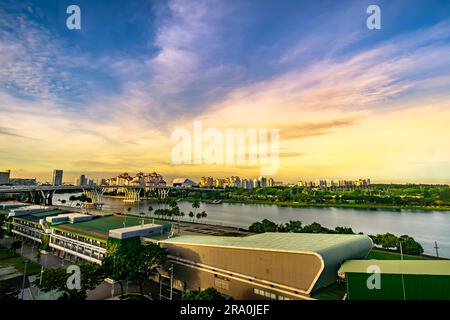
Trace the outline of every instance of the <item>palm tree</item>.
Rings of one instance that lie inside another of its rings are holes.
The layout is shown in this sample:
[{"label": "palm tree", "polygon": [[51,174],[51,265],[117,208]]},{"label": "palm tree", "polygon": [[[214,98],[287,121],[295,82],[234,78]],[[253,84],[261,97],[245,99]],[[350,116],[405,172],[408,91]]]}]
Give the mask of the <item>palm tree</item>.
[{"label": "palm tree", "polygon": [[151,215],[151,211],[153,211],[153,207],[150,205],[148,208],[149,215]]},{"label": "palm tree", "polygon": [[194,208],[194,215],[196,212],[196,208],[197,210],[200,206],[200,202],[198,200],[194,200],[192,204],[192,208]]},{"label": "palm tree", "polygon": [[189,216],[192,220],[193,221],[194,221],[194,217],[195,215],[191,210],[188,215],[189,215]]},{"label": "palm tree", "polygon": [[200,220],[202,216],[201,217],[201,213],[197,213],[196,216],[197,220]]},{"label": "palm tree", "polygon": [[202,211],[201,214],[201,218],[206,218],[207,216],[207,215],[206,211]]}]

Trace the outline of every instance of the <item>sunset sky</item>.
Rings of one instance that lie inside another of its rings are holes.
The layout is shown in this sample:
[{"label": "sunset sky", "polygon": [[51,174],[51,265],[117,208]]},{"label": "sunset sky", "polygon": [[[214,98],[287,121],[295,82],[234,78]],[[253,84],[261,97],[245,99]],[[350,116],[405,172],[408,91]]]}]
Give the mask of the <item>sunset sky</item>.
[{"label": "sunset sky", "polygon": [[[280,169],[274,179],[290,182],[320,178],[370,178],[375,182],[413,182],[450,183],[450,1],[246,1],[176,1],[10,1],[0,0],[0,170],[12,169],[12,177],[50,179],[53,168],[65,171],[64,181],[72,182],[81,172],[93,178],[112,176],[122,172],[156,171],[167,177],[185,176],[196,179],[204,175],[254,177],[259,175],[259,167],[247,165],[175,165],[171,163],[171,133],[178,128],[193,129],[193,121],[202,121],[204,126],[224,130],[228,128],[280,129]],[[381,9],[382,30],[369,30],[366,26],[368,4],[378,4]],[[81,9],[81,30],[67,30],[66,7],[76,3]]]}]

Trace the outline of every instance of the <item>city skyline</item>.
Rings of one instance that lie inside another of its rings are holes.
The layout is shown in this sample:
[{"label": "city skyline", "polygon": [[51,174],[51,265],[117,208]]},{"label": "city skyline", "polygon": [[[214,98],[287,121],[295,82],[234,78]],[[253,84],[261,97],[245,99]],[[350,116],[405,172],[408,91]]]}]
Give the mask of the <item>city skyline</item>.
[{"label": "city skyline", "polygon": [[450,9],[450,4],[443,1],[420,2],[416,1],[378,1],[382,14],[382,30],[366,29],[368,1],[346,1],[344,5],[327,0],[319,4],[290,1],[257,3],[198,1],[141,2],[124,6],[119,1],[98,2],[78,1],[82,16],[81,30],[68,30],[65,25],[66,8],[64,3],[31,1],[18,4],[11,1],[0,1],[0,18],[0,171],[11,169],[14,178],[34,178],[51,182],[54,168],[64,169],[64,182],[72,181],[82,173],[95,179],[124,172],[157,171],[167,178],[186,176],[197,180],[206,175],[256,177],[260,175],[258,165],[175,165],[169,160],[172,147],[171,132],[179,128],[191,130],[194,121],[201,120],[206,126],[223,130],[230,128],[275,128],[280,130],[280,168],[274,179],[294,183],[300,179],[371,177],[372,182],[417,183],[450,183],[450,142],[448,138],[450,70],[450,21],[446,14]]}]

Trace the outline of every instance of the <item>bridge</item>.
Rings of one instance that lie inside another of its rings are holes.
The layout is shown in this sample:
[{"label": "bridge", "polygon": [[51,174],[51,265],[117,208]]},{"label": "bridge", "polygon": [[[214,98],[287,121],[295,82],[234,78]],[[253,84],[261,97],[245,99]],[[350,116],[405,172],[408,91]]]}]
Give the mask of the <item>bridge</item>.
[{"label": "bridge", "polygon": [[35,186],[0,186],[0,194],[10,194],[25,193],[27,196],[27,201],[35,204],[52,205],[52,200],[56,191],[77,192],[75,191],[81,192],[88,198],[92,199],[92,204],[96,206],[100,205],[104,202],[102,200],[104,193],[110,190],[115,190],[126,193],[125,194],[124,202],[133,202],[140,201],[140,195],[142,190],[149,191],[155,190],[158,198],[165,199],[171,189],[191,191],[190,190],[212,191],[217,189],[200,188],[196,187],[179,187],[156,185],[154,186],[144,185],[71,185],[57,186],[39,185]]}]

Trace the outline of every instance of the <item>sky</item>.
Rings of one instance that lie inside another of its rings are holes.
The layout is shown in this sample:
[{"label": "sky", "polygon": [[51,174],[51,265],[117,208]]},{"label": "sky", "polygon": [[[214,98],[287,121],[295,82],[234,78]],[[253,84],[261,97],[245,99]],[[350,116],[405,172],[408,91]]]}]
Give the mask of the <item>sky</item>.
[{"label": "sky", "polygon": [[[11,169],[12,177],[50,180],[53,168],[64,169],[64,181],[71,182],[82,173],[94,178],[106,178],[122,172],[156,171],[168,178],[185,176],[196,179],[204,175],[254,177],[260,176],[260,166],[248,164],[175,164],[170,156],[175,144],[170,135],[177,129],[193,130],[194,121],[201,121],[204,128],[227,129],[279,129],[279,169],[273,178],[287,182],[320,178],[341,179],[370,178],[375,182],[405,182],[450,183],[450,1],[287,1],[190,0],[152,1],[0,1],[0,170]],[[381,30],[368,30],[366,8],[373,3],[381,8]],[[81,9],[81,30],[68,30],[66,8],[74,3]]]}]

